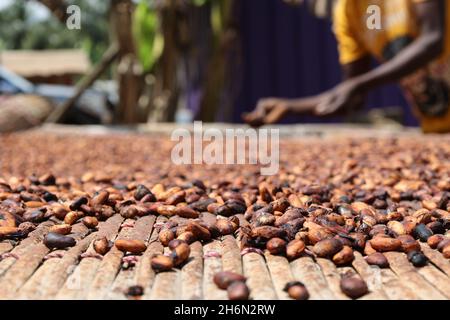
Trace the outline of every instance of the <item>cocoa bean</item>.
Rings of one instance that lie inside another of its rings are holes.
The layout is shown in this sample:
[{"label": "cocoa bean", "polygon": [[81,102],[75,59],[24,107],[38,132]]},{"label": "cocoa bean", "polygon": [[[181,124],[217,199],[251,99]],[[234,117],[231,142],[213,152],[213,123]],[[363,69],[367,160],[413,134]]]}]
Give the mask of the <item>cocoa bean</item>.
[{"label": "cocoa bean", "polygon": [[145,243],[143,241],[139,240],[131,240],[121,239],[115,241],[115,245],[117,249],[123,252],[129,252],[133,254],[139,254],[145,251],[147,247]]},{"label": "cocoa bean", "polygon": [[357,299],[365,295],[369,292],[366,282],[356,275],[350,276],[345,275],[341,279],[340,283],[340,287],[343,293],[349,297],[353,299]]},{"label": "cocoa bean", "polygon": [[111,248],[111,244],[110,241],[108,241],[106,237],[102,237],[102,238],[95,240],[93,244],[93,247],[96,252],[101,255],[105,255],[110,249]]},{"label": "cocoa bean", "polygon": [[148,188],[141,184],[137,186],[134,194],[134,198],[139,201],[143,199],[146,196],[150,196],[146,198],[147,201],[145,202],[154,202],[157,200],[155,196],[153,194]]},{"label": "cocoa bean", "polygon": [[98,226],[98,222],[97,218],[89,216],[88,217],[84,217],[82,220],[83,223],[87,228],[92,229],[96,228]]},{"label": "cocoa bean", "polygon": [[286,231],[280,228],[278,228],[270,226],[260,226],[262,227],[257,227],[252,229],[251,232],[251,236],[254,237],[258,237],[269,240],[270,239],[276,237],[280,238],[284,238],[286,235]]},{"label": "cocoa bean", "polygon": [[193,209],[187,206],[180,206],[182,207],[177,207],[175,210],[175,214],[181,217],[186,218],[195,219],[199,217],[199,213]]},{"label": "cocoa bean", "polygon": [[436,249],[440,242],[445,239],[445,236],[441,234],[436,234],[428,238],[427,243],[432,249]]},{"label": "cocoa bean", "polygon": [[339,240],[335,239],[324,239],[326,240],[322,240],[315,244],[313,248],[313,252],[319,257],[326,258],[330,258],[334,256],[336,254],[343,249],[343,245],[342,244]]},{"label": "cocoa bean", "polygon": [[214,283],[221,289],[226,289],[234,282],[245,282],[246,278],[243,276],[239,274],[233,272],[227,271],[223,271],[215,274],[213,278]]},{"label": "cocoa bean", "polygon": [[76,245],[76,242],[74,238],[56,233],[50,232],[45,237],[43,243],[50,249],[64,249],[68,247],[72,247]]},{"label": "cocoa bean", "polygon": [[232,234],[235,230],[234,226],[233,225],[229,220],[223,219],[217,219],[215,223],[215,227],[217,228],[220,235],[227,235]]},{"label": "cocoa bean", "polygon": [[229,285],[227,289],[228,297],[231,300],[248,300],[250,294],[249,290],[247,286],[244,282],[233,282],[233,283]]},{"label": "cocoa bean", "polygon": [[75,211],[79,210],[81,205],[89,203],[88,202],[88,198],[84,197],[80,197],[78,198],[72,202],[70,206],[70,210]]},{"label": "cocoa bean", "polygon": [[191,231],[194,236],[197,239],[204,241],[208,241],[211,239],[211,235],[210,231],[206,228],[202,226],[198,223],[194,222],[189,222],[186,228],[186,231]]},{"label": "cocoa bean", "polygon": [[310,296],[308,291],[303,283],[298,281],[293,281],[286,284],[283,290],[288,293],[288,294],[292,299],[297,300],[308,300]]},{"label": "cocoa bean", "polygon": [[171,271],[174,266],[172,257],[167,256],[163,255],[157,255],[151,259],[151,265],[152,269],[156,272],[158,272]]},{"label": "cocoa bean", "polygon": [[304,251],[305,249],[305,243],[301,240],[293,240],[287,244],[286,249],[286,255],[289,260],[294,260],[300,257]]},{"label": "cocoa bean", "polygon": [[81,216],[77,212],[73,211],[72,211],[68,213],[67,213],[64,218],[64,223],[67,224],[71,225],[75,223]]},{"label": "cocoa bean", "polygon": [[190,248],[188,244],[186,243],[180,243],[180,244],[176,246],[173,250],[171,254],[174,264],[176,267],[181,265],[187,261],[189,257],[190,253]]},{"label": "cocoa bean", "polygon": [[164,229],[160,231],[158,236],[159,240],[163,246],[167,246],[169,243],[171,241],[175,239],[175,235],[174,232],[170,229]]},{"label": "cocoa bean", "polygon": [[169,242],[167,246],[172,250],[173,250],[178,246],[183,243],[187,243],[185,241],[178,239],[174,239]]},{"label": "cocoa bean", "polygon": [[366,262],[370,265],[375,265],[381,268],[387,268],[389,267],[389,263],[387,259],[382,253],[376,252],[371,254],[366,257]]},{"label": "cocoa bean", "polygon": [[423,224],[420,224],[416,226],[413,232],[414,236],[420,240],[422,242],[426,242],[430,236],[431,237],[433,234],[433,233],[430,228]]},{"label": "cocoa bean", "polygon": [[344,246],[341,251],[340,251],[334,255],[332,259],[335,264],[339,266],[346,265],[350,264],[354,259],[353,249],[348,246]]},{"label": "cocoa bean", "polygon": [[403,236],[399,236],[397,239],[401,241],[401,248],[403,252],[407,253],[411,251],[420,251],[420,245],[412,236],[408,235],[401,235]]},{"label": "cocoa bean", "polygon": [[55,225],[49,228],[49,232],[56,233],[63,235],[65,235],[70,234],[72,229],[71,225],[67,224],[58,224],[60,225]]},{"label": "cocoa bean", "polygon": [[426,265],[428,261],[428,259],[422,252],[416,251],[412,251],[407,254],[407,256],[409,261],[416,267],[422,267]]},{"label": "cocoa bean", "polygon": [[269,240],[266,245],[266,249],[273,255],[284,254],[286,251],[286,241],[282,239],[278,238],[273,238]]},{"label": "cocoa bean", "polygon": [[396,251],[400,250],[402,246],[402,242],[400,240],[392,238],[386,237],[376,237],[369,241],[372,248],[379,252]]},{"label": "cocoa bean", "polygon": [[104,204],[107,203],[109,196],[109,192],[105,190],[103,190],[99,192],[98,193],[96,196],[95,195],[91,201],[92,206],[99,206]]}]

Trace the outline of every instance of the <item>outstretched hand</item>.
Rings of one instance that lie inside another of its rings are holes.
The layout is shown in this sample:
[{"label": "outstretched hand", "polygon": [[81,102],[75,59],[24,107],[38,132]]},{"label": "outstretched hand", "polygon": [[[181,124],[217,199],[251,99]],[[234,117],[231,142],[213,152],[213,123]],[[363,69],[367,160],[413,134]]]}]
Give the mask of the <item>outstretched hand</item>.
[{"label": "outstretched hand", "polygon": [[289,111],[289,105],[288,100],[284,99],[274,98],[267,98],[259,101],[254,111],[245,114],[244,113],[242,117],[245,122],[254,127],[259,127],[266,124],[273,124],[279,122]]}]

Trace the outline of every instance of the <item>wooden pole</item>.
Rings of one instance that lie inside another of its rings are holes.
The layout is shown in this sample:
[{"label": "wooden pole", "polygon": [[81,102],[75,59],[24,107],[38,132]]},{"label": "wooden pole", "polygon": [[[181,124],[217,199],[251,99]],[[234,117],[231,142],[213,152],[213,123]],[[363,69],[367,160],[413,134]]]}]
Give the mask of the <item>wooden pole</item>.
[{"label": "wooden pole", "polygon": [[91,72],[80,80],[76,87],[76,90],[74,95],[63,103],[52,112],[46,120],[46,123],[54,123],[62,121],[68,112],[83,93],[87,89],[91,86],[117,57],[119,53],[119,49],[116,43],[113,43],[107,50],[98,64],[93,68]]},{"label": "wooden pole", "polygon": [[115,122],[131,124],[139,122],[138,105],[138,101],[141,92],[143,81],[143,70],[137,56],[135,43],[132,31],[132,14],[135,6],[131,0],[111,0],[111,15],[110,26],[112,33],[119,47],[119,58],[117,70],[117,77],[119,96],[119,104],[116,109]]}]

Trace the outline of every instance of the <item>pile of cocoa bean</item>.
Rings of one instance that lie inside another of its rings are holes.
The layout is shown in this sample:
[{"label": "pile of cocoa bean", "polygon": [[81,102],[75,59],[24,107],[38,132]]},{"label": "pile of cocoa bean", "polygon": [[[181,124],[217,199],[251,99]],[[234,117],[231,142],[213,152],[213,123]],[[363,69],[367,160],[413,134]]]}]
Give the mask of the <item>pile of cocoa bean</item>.
[{"label": "pile of cocoa bean", "polygon": [[[70,227],[79,221],[94,232],[100,222],[117,215],[133,220],[146,215],[164,216],[167,222],[157,226],[160,230],[158,240],[169,252],[150,258],[154,272],[164,272],[181,267],[189,261],[190,245],[196,241],[206,243],[226,235],[234,235],[240,244],[243,253],[254,252],[284,256],[291,261],[303,256],[329,259],[339,266],[351,266],[355,251],[362,253],[369,264],[385,268],[390,265],[383,253],[390,251],[404,252],[413,266],[420,267],[430,263],[422,252],[420,242],[425,243],[450,259],[450,141],[449,137],[392,138],[309,140],[286,139],[281,142],[279,174],[272,176],[261,176],[257,165],[174,165],[169,158],[173,143],[164,137],[150,137],[142,135],[82,136],[21,133],[0,137],[0,240],[16,242],[25,238],[38,224],[50,219],[57,221],[43,241],[51,249],[62,249],[77,245]],[[115,240],[116,249],[139,256],[147,249],[146,243],[139,240]],[[368,292],[355,278],[347,277],[340,286],[352,298]],[[245,280],[231,282],[226,288],[231,298],[248,298]],[[293,298],[306,299],[309,295],[301,282],[287,284],[286,290]],[[114,244],[105,239],[96,239],[94,248],[99,255],[105,255]],[[347,289],[356,283],[356,295]]]}]

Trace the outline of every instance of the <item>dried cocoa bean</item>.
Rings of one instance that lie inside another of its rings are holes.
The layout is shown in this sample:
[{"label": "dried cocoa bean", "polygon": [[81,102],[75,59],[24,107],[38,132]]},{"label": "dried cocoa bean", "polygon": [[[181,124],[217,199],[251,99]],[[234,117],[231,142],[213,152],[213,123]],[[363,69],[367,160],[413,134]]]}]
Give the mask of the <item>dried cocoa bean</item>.
[{"label": "dried cocoa bean", "polygon": [[43,243],[50,249],[64,249],[68,247],[72,247],[76,245],[76,242],[74,238],[56,233],[50,232],[45,237]]},{"label": "dried cocoa bean", "polygon": [[88,228],[93,229],[97,227],[98,226],[98,222],[97,218],[89,216],[88,217],[84,217],[82,220],[83,224]]},{"label": "dried cocoa bean", "polygon": [[171,271],[174,266],[172,257],[167,256],[163,255],[157,255],[151,259],[151,265],[152,269],[156,272],[158,272]]},{"label": "dried cocoa bean", "polygon": [[67,224],[58,224],[60,225],[55,225],[49,228],[49,232],[56,233],[63,235],[65,235],[70,234],[72,229],[71,225]]},{"label": "dried cocoa bean", "polygon": [[284,288],[284,291],[287,292],[290,297],[295,300],[308,300],[310,296],[308,291],[303,283],[298,281],[294,281],[287,283]]},{"label": "dried cocoa bean", "polygon": [[269,240],[266,245],[266,249],[273,255],[284,254],[286,251],[286,241],[282,239],[278,238],[273,238]]},{"label": "dried cocoa bean", "polygon": [[167,246],[169,243],[171,241],[175,239],[175,233],[170,229],[162,229],[159,233],[158,237],[159,239],[159,240],[163,246]]},{"label": "dried cocoa bean", "polygon": [[402,246],[402,242],[400,240],[392,238],[386,237],[382,237],[378,236],[369,241],[372,248],[379,252],[396,251],[400,250]]},{"label": "dried cocoa bean", "polygon": [[354,275],[350,276],[344,275],[341,280],[340,283],[340,287],[343,293],[349,297],[353,299],[357,299],[363,296],[369,292],[366,282],[363,280],[358,276]]},{"label": "dried cocoa bean", "polygon": [[382,253],[376,252],[371,254],[366,257],[366,262],[370,265],[375,265],[381,268],[387,268],[389,267],[389,263],[387,259]]},{"label": "dried cocoa bean", "polygon": [[298,258],[301,256],[305,249],[305,243],[301,240],[293,240],[287,244],[286,249],[286,255],[288,259],[293,260]]},{"label": "dried cocoa bean", "polygon": [[108,241],[106,237],[102,237],[102,238],[95,240],[93,244],[93,247],[96,252],[101,255],[105,255],[110,249],[111,248],[111,244],[110,241]]},{"label": "dried cocoa bean", "polygon": [[181,265],[187,261],[189,257],[190,253],[190,248],[188,244],[186,243],[180,243],[180,244],[176,246],[173,250],[171,254],[174,264],[176,267]]},{"label": "dried cocoa bean", "polygon": [[221,289],[225,290],[226,289],[234,282],[243,282],[247,281],[245,277],[239,274],[233,272],[227,271],[223,271],[215,274],[213,278],[214,283]]},{"label": "dried cocoa bean", "polygon": [[354,256],[352,248],[348,246],[344,246],[339,252],[334,255],[332,259],[335,264],[339,266],[346,265],[350,264],[354,259]]},{"label": "dried cocoa bean", "polygon": [[326,258],[330,258],[334,256],[336,254],[343,249],[343,245],[342,244],[339,240],[335,239],[324,239],[326,240],[322,240],[315,244],[313,248],[313,252],[319,257]]},{"label": "dried cocoa bean", "polygon": [[115,245],[117,249],[123,252],[129,252],[133,254],[139,254],[145,251],[147,247],[145,243],[143,241],[139,240],[131,240],[121,239],[115,241]]},{"label": "dried cocoa bean", "polygon": [[420,224],[416,226],[413,232],[414,236],[420,240],[420,241],[425,242],[427,241],[429,237],[433,235],[433,233],[430,228],[423,224]]},{"label": "dried cocoa bean", "polygon": [[244,282],[234,282],[229,285],[227,289],[228,297],[231,300],[248,300],[250,294],[249,290],[247,286]]}]

